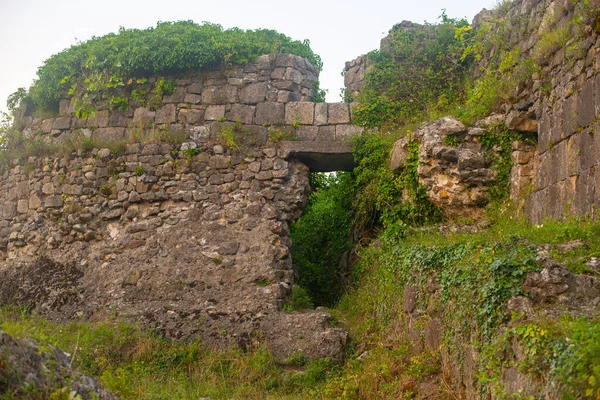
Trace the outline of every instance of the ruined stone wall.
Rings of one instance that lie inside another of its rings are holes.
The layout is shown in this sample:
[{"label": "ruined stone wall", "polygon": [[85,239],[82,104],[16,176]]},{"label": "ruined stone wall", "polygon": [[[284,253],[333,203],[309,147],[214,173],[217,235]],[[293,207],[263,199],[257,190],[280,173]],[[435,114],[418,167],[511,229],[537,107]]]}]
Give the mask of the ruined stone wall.
[{"label": "ruined stone wall", "polygon": [[[98,104],[96,114],[86,119],[75,118],[75,106],[71,98],[61,99],[59,117],[43,119],[24,114],[22,128],[28,136],[43,135],[58,141],[67,141],[77,133],[102,141],[116,142],[121,140],[130,141],[136,136],[152,133],[183,133],[189,139],[199,141],[218,137],[224,127],[237,123],[253,136],[252,141],[258,144],[267,143],[270,131],[273,136],[277,130],[284,130],[283,139],[307,141],[328,141],[339,140],[362,131],[351,124],[351,105],[346,103],[313,103],[314,86],[318,78],[318,70],[302,57],[286,54],[276,56],[264,55],[255,62],[243,67],[232,68],[221,71],[193,74],[176,80],[178,86],[171,95],[164,96],[160,104],[152,108],[131,104],[126,112],[110,110],[108,104]],[[151,78],[145,88],[149,92],[155,78]]]},{"label": "ruined stone wall", "polygon": [[123,155],[112,155],[108,149],[95,150],[90,154],[60,158],[33,158],[0,176],[0,204],[0,269],[4,277],[0,289],[2,302],[29,305],[51,318],[99,320],[114,315],[153,327],[174,337],[199,336],[209,345],[237,344],[243,347],[265,342],[271,344],[276,354],[285,358],[298,350],[308,355],[342,357],[345,337],[341,330],[326,330],[327,314],[316,312],[302,315],[279,313],[295,279],[289,248],[290,244],[288,224],[300,215],[309,193],[308,169],[300,163],[286,160],[286,154],[274,147],[264,147],[252,155],[240,155],[211,144],[199,146],[199,153],[191,159],[168,143],[130,144]]},{"label": "ruined stone wall", "polygon": [[92,138],[96,148],[16,161],[0,175],[0,274],[0,303],[30,306],[49,318],[100,320],[115,316],[141,323],[173,337],[200,337],[205,344],[213,347],[235,345],[245,348],[265,344],[281,359],[301,352],[309,358],[332,357],[337,363],[344,358],[346,331],[328,327],[330,316],[323,312],[289,313],[281,311],[297,278],[290,254],[289,224],[299,217],[311,191],[308,184],[309,169],[285,147],[285,140],[341,144],[340,140],[361,130],[350,125],[351,105],[344,103],[327,104],[310,102],[317,70],[300,57],[283,55],[275,57],[265,56],[247,67],[177,79],[178,87],[154,110],[132,104],[126,113],[98,107],[96,115],[85,120],[74,117],[71,99],[62,100],[60,117],[43,119],[24,114],[22,127],[26,135],[53,143],[66,143],[75,136]]},{"label": "ruined stone wall", "polygon": [[[600,182],[598,158],[600,151],[600,120],[600,43],[598,17],[593,15],[588,21],[589,10],[583,9],[582,2],[576,3],[566,0],[515,0],[506,14],[500,21],[492,22],[490,36],[502,32],[502,26],[509,27],[507,40],[511,48],[520,50],[524,59],[531,56],[540,69],[521,85],[515,88],[510,105],[506,104],[504,110],[507,124],[511,129],[538,133],[538,146],[534,152],[515,143],[513,178],[512,183],[512,198],[524,204],[526,213],[536,224],[547,218],[558,218],[564,215],[595,216],[600,202],[595,188]],[[562,46],[556,45],[540,58],[540,42],[548,39],[548,32],[566,27],[573,37]],[[490,19],[491,13],[484,11],[474,19],[476,25]],[[492,48],[482,61],[483,66],[496,55],[497,49]],[[591,7],[598,7],[597,2],[591,1]]]}]

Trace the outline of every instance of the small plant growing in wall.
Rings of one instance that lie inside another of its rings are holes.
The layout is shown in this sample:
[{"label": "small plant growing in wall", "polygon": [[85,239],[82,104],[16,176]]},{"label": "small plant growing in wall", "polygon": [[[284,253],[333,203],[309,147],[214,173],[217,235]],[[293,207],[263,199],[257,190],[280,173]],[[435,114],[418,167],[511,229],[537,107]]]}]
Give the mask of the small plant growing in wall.
[{"label": "small plant growing in wall", "polygon": [[138,176],[141,176],[145,174],[146,174],[146,172],[143,167],[144,166],[140,165],[135,169],[134,173]]}]

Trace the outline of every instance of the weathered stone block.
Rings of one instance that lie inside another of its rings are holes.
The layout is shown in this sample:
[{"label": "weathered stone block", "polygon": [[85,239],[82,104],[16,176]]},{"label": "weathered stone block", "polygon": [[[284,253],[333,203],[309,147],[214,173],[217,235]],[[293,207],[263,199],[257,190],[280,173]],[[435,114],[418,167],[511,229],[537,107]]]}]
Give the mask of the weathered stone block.
[{"label": "weathered stone block", "polygon": [[129,120],[125,114],[119,111],[110,111],[109,114],[108,123],[107,121],[107,126],[114,127],[127,127],[129,124]]},{"label": "weathered stone block", "polygon": [[185,98],[188,93],[185,87],[178,86],[171,95],[165,96],[163,98],[163,103],[168,104],[175,104],[184,102]]},{"label": "weathered stone block", "polygon": [[199,104],[203,102],[203,97],[202,95],[194,94],[186,94],[184,98],[183,102],[190,104]]},{"label": "weathered stone block", "polygon": [[299,124],[308,125],[312,125],[314,121],[314,114],[315,104],[311,102],[291,102],[286,104],[285,111],[285,120],[286,124],[294,125]]},{"label": "weathered stone block", "polygon": [[562,137],[565,138],[573,134],[578,129],[577,116],[577,102],[573,95],[565,100],[563,104],[563,128]]},{"label": "weathered stone block", "polygon": [[315,108],[314,123],[318,125],[326,125],[328,120],[328,104],[323,102],[324,103],[317,103],[315,104]]},{"label": "weathered stone block", "polygon": [[173,104],[167,104],[156,111],[155,120],[156,124],[168,124],[176,122],[176,106]]},{"label": "weathered stone block", "polygon": [[126,128],[115,128],[109,127],[111,128],[102,128],[96,129],[93,133],[93,137],[102,141],[117,142],[126,139]]},{"label": "weathered stone block", "polygon": [[207,107],[204,117],[206,121],[217,121],[225,116],[225,106],[223,105],[212,105]]},{"label": "weathered stone block", "polygon": [[395,171],[402,169],[409,155],[407,146],[409,142],[409,137],[404,137],[395,142],[393,147],[391,159],[390,164],[390,168]]},{"label": "weathered stone block", "polygon": [[144,107],[138,107],[134,112],[134,114],[133,123],[137,125],[150,125],[154,123],[155,113],[154,111],[150,111],[150,110]]},{"label": "weathered stone block", "polygon": [[43,133],[50,133],[53,129],[54,119],[46,119],[42,121],[41,125],[41,129]]},{"label": "weathered stone block", "polygon": [[28,212],[29,210],[29,201],[27,200],[18,200],[17,205],[17,212],[21,214],[24,214]]},{"label": "weathered stone block", "polygon": [[223,86],[211,86],[204,89],[202,93],[202,102],[208,104],[212,104],[214,105],[227,103],[228,98],[227,97],[227,92]]},{"label": "weathered stone block", "polygon": [[108,126],[109,122],[110,113],[107,109],[102,111],[98,111],[95,115],[88,117],[86,125],[89,128],[103,128]]},{"label": "weathered stone block", "polygon": [[47,196],[44,201],[45,207],[50,208],[59,208],[63,206],[63,201],[61,196],[55,195],[51,195],[53,196]]},{"label": "weathered stone block", "polygon": [[578,101],[577,106],[578,112],[577,114],[579,127],[587,127],[594,122],[595,122],[596,116],[594,104],[593,81],[590,79],[586,81],[586,82],[578,97]]},{"label": "weathered stone block", "polygon": [[178,122],[186,124],[193,124],[195,125],[204,123],[204,110],[200,109],[193,109],[183,108],[179,110],[178,118]]},{"label": "weathered stone block", "polygon": [[315,141],[317,138],[319,130],[319,126],[301,126],[296,129],[296,136],[302,141]]},{"label": "weathered stone block", "polygon": [[75,106],[71,99],[60,99],[59,104],[59,115],[62,116],[67,116],[72,114],[75,110]]},{"label": "weathered stone block", "polygon": [[233,104],[230,111],[227,114],[227,119],[231,121],[240,122],[244,124],[248,124],[248,125],[253,123],[255,111],[255,107],[242,104]]},{"label": "weathered stone block", "polygon": [[316,141],[322,141],[326,142],[335,140],[335,135],[336,127],[333,125],[329,125],[325,126],[319,126],[319,129]]},{"label": "weathered stone block", "polygon": [[72,121],[71,117],[59,117],[55,119],[54,118],[54,122],[51,129],[55,130],[67,130],[71,128],[71,121]]},{"label": "weathered stone block", "polygon": [[267,83],[263,82],[258,83],[253,83],[246,86],[241,89],[239,93],[239,102],[246,104],[255,104],[259,103],[264,102],[266,98],[267,88]]},{"label": "weathered stone block", "polygon": [[276,101],[280,103],[296,102],[301,100],[302,96],[298,93],[285,90],[280,90],[277,94],[277,96]]},{"label": "weathered stone block", "polygon": [[193,94],[202,94],[203,86],[204,86],[202,82],[195,82],[193,83],[187,87],[187,92]]},{"label": "weathered stone block", "polygon": [[346,103],[332,103],[328,105],[328,124],[348,124],[350,121],[350,116],[349,105]]},{"label": "weathered stone block", "polygon": [[283,124],[284,122],[285,107],[284,104],[271,102],[263,102],[265,103],[260,103],[256,106],[256,110],[255,123],[260,124],[272,125]]},{"label": "weathered stone block", "polygon": [[343,140],[343,139],[352,137],[361,134],[363,130],[363,128],[352,125],[337,125],[336,128],[336,140]]}]

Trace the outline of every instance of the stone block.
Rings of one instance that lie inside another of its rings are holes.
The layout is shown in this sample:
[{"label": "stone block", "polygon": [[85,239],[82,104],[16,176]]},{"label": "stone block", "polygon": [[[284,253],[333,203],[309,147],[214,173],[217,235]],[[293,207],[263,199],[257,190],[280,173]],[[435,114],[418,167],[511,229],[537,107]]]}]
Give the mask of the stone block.
[{"label": "stone block", "polygon": [[390,168],[395,171],[400,170],[404,165],[409,155],[407,146],[409,142],[409,137],[404,137],[395,142],[393,147],[391,159],[390,164]]},{"label": "stone block", "polygon": [[108,110],[106,110],[95,112],[95,115],[88,117],[86,125],[89,128],[103,128],[108,126],[109,122],[110,113]]},{"label": "stone block", "polygon": [[330,103],[328,106],[328,124],[348,124],[350,121],[350,116],[349,105],[346,103]]},{"label": "stone block", "polygon": [[118,111],[110,111],[109,114],[108,123],[107,121],[107,126],[114,127],[127,127],[129,124],[129,120],[126,115],[122,112]]},{"label": "stone block", "polygon": [[228,100],[227,93],[226,89],[222,86],[211,86],[205,88],[202,93],[202,103],[217,105],[222,104],[226,104]]},{"label": "stone block", "polygon": [[227,114],[227,119],[231,121],[238,122],[249,125],[253,123],[255,111],[255,108],[256,107],[242,104],[233,104],[230,111]]},{"label": "stone block", "polygon": [[55,119],[54,120],[52,127],[53,130],[67,130],[71,128],[71,118],[69,117],[59,117]]},{"label": "stone block", "polygon": [[572,208],[575,215],[582,216],[591,216],[594,210],[595,196],[595,174],[594,170],[584,170],[576,178],[575,196]]},{"label": "stone block", "polygon": [[299,124],[306,125],[312,125],[314,121],[314,114],[315,104],[311,102],[291,102],[286,104],[285,109],[285,120],[286,124],[295,125]]},{"label": "stone block", "polygon": [[63,206],[63,201],[61,196],[55,195],[51,195],[53,196],[47,196],[44,201],[45,207],[50,208],[59,208]]},{"label": "stone block", "polygon": [[62,116],[67,116],[72,114],[75,110],[75,106],[71,99],[60,99],[59,104],[59,115]]},{"label": "stone block", "polygon": [[229,85],[225,87],[225,91],[228,104],[229,103],[238,103],[239,101],[239,92],[238,87],[231,85]]},{"label": "stone block", "polygon": [[171,95],[164,96],[163,99],[163,103],[168,104],[175,104],[184,102],[185,98],[188,93],[186,88],[184,87],[178,86]]},{"label": "stone block", "polygon": [[186,94],[183,101],[184,103],[193,104],[201,104],[203,101],[203,97],[202,95],[194,94]]},{"label": "stone block", "polygon": [[278,81],[272,82],[272,86],[280,90],[295,91],[298,89],[298,85],[293,83],[293,82],[285,80],[281,80],[283,81]]},{"label": "stone block", "polygon": [[581,168],[581,137],[585,133],[581,132],[573,135],[567,140],[567,153],[566,157],[567,165],[567,176],[573,176],[578,174]]},{"label": "stone block", "polygon": [[594,104],[593,82],[590,78],[584,85],[578,97],[578,101],[577,106],[578,112],[577,114],[579,127],[587,127],[595,122],[596,116]]},{"label": "stone block", "polygon": [[363,130],[363,128],[352,125],[337,125],[336,128],[336,140],[343,140],[361,134]]},{"label": "stone block", "polygon": [[207,107],[204,117],[205,121],[217,121],[224,117],[225,115],[225,106],[223,105],[212,105]]},{"label": "stone block", "polygon": [[336,127],[333,125],[328,125],[326,126],[319,126],[318,134],[316,140],[317,141],[323,141],[325,142],[330,141],[334,141],[335,139],[335,135]]},{"label": "stone block", "polygon": [[576,132],[578,128],[577,115],[577,102],[575,96],[571,96],[565,100],[563,104],[563,127],[562,138],[566,138]]},{"label": "stone block", "polygon": [[111,127],[109,128],[100,128],[93,131],[93,137],[101,141],[116,142],[126,139],[126,128],[115,128]]},{"label": "stone block", "polygon": [[155,120],[156,124],[168,124],[176,122],[176,106],[173,104],[167,104],[162,107],[156,111]]},{"label": "stone block", "polygon": [[300,84],[304,80],[304,76],[302,72],[294,68],[290,67],[289,66],[286,70],[285,76],[284,78],[289,81],[291,81],[296,84]]},{"label": "stone block", "polygon": [[259,103],[256,107],[255,123],[260,124],[272,125],[283,124],[284,122],[285,107],[283,103],[266,102],[262,102],[264,103]]},{"label": "stone block", "polygon": [[296,136],[302,141],[315,141],[318,135],[319,127],[317,126],[301,126],[296,129]]},{"label": "stone block", "polygon": [[179,110],[178,118],[178,122],[186,124],[191,124],[195,125],[204,123],[204,110],[200,109],[191,109],[183,108]]},{"label": "stone block", "polygon": [[191,94],[202,94],[203,86],[204,86],[202,82],[195,82],[193,83],[187,87],[187,92]]},{"label": "stone block", "polygon": [[35,194],[30,197],[28,207],[29,205],[29,209],[34,210],[35,210],[39,209],[42,205],[42,201],[38,195],[36,194]]},{"label": "stone block", "polygon": [[154,123],[155,112],[148,109],[144,107],[138,107],[134,112],[133,124],[138,125],[150,125]]},{"label": "stone block", "polygon": [[50,133],[53,129],[54,119],[44,119],[41,124],[41,129],[43,133]]},{"label": "stone block", "polygon": [[598,159],[598,153],[595,149],[595,136],[592,126],[581,133],[580,148],[581,169],[588,169],[594,166]]},{"label": "stone block", "polygon": [[246,104],[255,104],[259,103],[264,102],[266,98],[267,88],[267,83],[263,82],[249,84],[242,88],[239,93],[239,102]]},{"label": "stone block", "polygon": [[303,97],[299,94],[300,93],[282,90],[277,93],[277,97],[276,101],[281,103],[296,102],[300,101]]},{"label": "stone block", "polygon": [[314,123],[318,125],[326,125],[328,120],[328,104],[324,102],[320,103],[315,103],[315,108]]},{"label": "stone block", "polygon": [[21,214],[26,214],[29,210],[29,201],[27,200],[18,200],[17,205],[17,212]]},{"label": "stone block", "polygon": [[284,67],[277,67],[276,69],[275,67],[271,73],[271,79],[276,80],[283,80],[285,76],[286,70],[286,68]]},{"label": "stone block", "polygon": [[544,108],[538,124],[538,151],[540,154],[545,152],[548,149],[551,138],[551,119],[547,109]]}]

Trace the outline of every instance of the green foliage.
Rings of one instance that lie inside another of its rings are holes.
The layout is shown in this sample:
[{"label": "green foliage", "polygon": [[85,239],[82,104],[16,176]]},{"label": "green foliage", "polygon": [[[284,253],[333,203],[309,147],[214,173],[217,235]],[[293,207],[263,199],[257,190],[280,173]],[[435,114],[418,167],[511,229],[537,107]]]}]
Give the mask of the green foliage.
[{"label": "green foliage", "polygon": [[[261,347],[245,352],[238,350],[211,350],[197,341],[181,341],[166,339],[125,323],[94,323],[74,322],[66,324],[54,323],[16,309],[0,309],[0,327],[13,337],[29,337],[37,341],[43,348],[53,345],[73,354],[73,366],[86,374],[99,378],[107,389],[124,399],[157,399],[184,398],[194,399],[205,397],[224,399],[288,399],[309,398],[305,393],[325,380],[335,369],[329,358],[305,363],[301,354],[291,358],[297,367],[293,370],[284,369],[267,349]],[[57,399],[67,398],[59,387],[56,391]],[[0,397],[5,399],[5,393],[0,392]],[[40,396],[30,398],[53,398]],[[0,384],[2,378],[0,369]]]},{"label": "green foliage", "polygon": [[117,34],[113,33],[81,43],[52,56],[38,69],[38,79],[30,89],[29,93],[36,107],[43,110],[57,110],[61,94],[70,88],[74,93],[79,91],[83,104],[79,107],[83,113],[88,111],[86,106],[102,97],[102,90],[122,87],[131,79],[135,80],[153,75],[173,75],[189,71],[199,71],[232,65],[245,65],[263,54],[291,53],[308,58],[311,63],[320,69],[322,65],[320,58],[312,52],[309,41],[299,42],[272,30],[243,30],[236,28],[224,30],[220,25],[208,23],[198,24],[191,21],[161,22],[155,27],[142,30],[121,28]]},{"label": "green foliage", "polygon": [[522,350],[522,357],[517,363],[520,372],[535,375],[542,383],[543,391],[565,399],[575,399],[580,398],[597,399],[600,394],[600,365],[597,361],[600,357],[600,321],[581,318],[563,317],[557,320],[542,319],[537,321],[521,323],[511,327],[493,341],[484,347],[482,363],[485,367],[478,378],[490,385],[495,396],[507,396],[506,389],[502,384],[502,369],[514,365],[514,360],[497,356],[511,348],[516,341]]},{"label": "green foliage", "polygon": [[316,306],[332,306],[338,299],[342,292],[342,272],[340,268],[341,255],[351,247],[352,211],[353,184],[351,173],[340,172],[334,175],[312,174],[313,192],[302,216],[291,228],[292,245],[291,250],[293,260],[299,275],[299,283],[308,293]]},{"label": "green foliage", "polygon": [[297,285],[293,285],[289,301],[283,306],[283,311],[287,312],[298,311],[303,311],[307,310],[314,309],[314,305],[312,300],[310,296],[305,289]]},{"label": "green foliage", "polygon": [[386,227],[400,220],[408,225],[415,226],[436,222],[442,220],[442,213],[427,198],[425,188],[419,184],[417,171],[418,165],[418,151],[419,143],[415,140],[411,140],[408,145],[409,155],[403,169],[400,173],[394,173],[388,167],[391,145],[380,136],[372,134],[364,134],[354,140],[354,154],[356,166],[354,172],[357,188],[357,192],[355,200],[355,214],[357,224],[363,226],[373,226],[382,225]]},{"label": "green foliage", "polygon": [[458,104],[463,97],[463,82],[469,66],[469,60],[461,58],[465,40],[473,34],[465,20],[451,19],[443,11],[440,23],[407,28],[400,26],[394,27],[391,32],[391,40],[386,46],[386,50],[370,52],[369,57],[374,63],[372,70],[366,74],[364,86],[358,99],[361,105],[355,109],[353,119],[356,124],[369,128],[380,127],[397,127],[408,123],[421,121],[430,115],[447,109],[454,104]]},{"label": "green foliage", "polygon": [[492,163],[497,174],[496,179],[488,188],[488,200],[493,203],[498,203],[509,198],[510,193],[510,186],[511,170],[513,165],[512,156],[512,142],[526,139],[523,135],[508,129],[504,123],[492,125],[481,138],[481,142],[486,152],[487,157],[491,159]]}]

